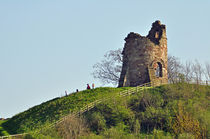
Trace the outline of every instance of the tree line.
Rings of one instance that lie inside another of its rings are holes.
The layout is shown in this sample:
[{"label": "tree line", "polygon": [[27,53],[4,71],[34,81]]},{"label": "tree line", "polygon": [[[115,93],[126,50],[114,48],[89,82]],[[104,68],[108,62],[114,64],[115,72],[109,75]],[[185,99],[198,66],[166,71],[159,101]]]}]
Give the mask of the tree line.
[{"label": "tree line", "polygon": [[[198,60],[181,62],[179,58],[171,55],[168,55],[168,79],[169,83],[176,83],[180,82],[195,83],[200,84],[204,82],[204,80],[207,84],[209,80],[210,82],[210,63],[209,61],[204,64],[200,63]],[[92,74],[95,79],[99,79],[103,84],[110,84],[117,85],[119,80],[122,67],[123,58],[122,54],[122,50],[120,47],[119,49],[113,50],[108,51],[104,56],[102,60],[93,65],[93,72]]]}]

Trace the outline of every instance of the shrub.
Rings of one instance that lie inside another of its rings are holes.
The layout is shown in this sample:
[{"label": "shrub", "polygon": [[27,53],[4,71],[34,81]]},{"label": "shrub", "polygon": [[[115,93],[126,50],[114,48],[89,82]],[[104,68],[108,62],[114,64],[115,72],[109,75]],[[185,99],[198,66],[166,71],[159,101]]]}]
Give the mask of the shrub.
[{"label": "shrub", "polygon": [[141,126],[140,128],[140,123],[138,119],[136,119],[134,124],[133,131],[135,135],[138,135],[140,132]]},{"label": "shrub", "polygon": [[85,118],[80,118],[72,116],[69,116],[65,118],[64,121],[60,122],[57,126],[56,124],[56,129],[60,136],[65,139],[75,139],[79,137],[80,136],[84,135],[88,133],[88,130],[87,125],[84,119]]},{"label": "shrub", "polygon": [[97,131],[95,132],[98,133],[105,130],[106,126],[106,120],[105,120],[103,115],[102,114],[98,112],[94,112],[89,118],[89,120],[88,118],[89,124],[90,126],[93,131]]},{"label": "shrub", "polygon": [[203,128],[200,125],[199,121],[193,118],[189,113],[185,112],[184,111],[183,107],[181,103],[179,103],[178,108],[178,112],[176,114],[175,120],[173,121],[172,126],[173,131],[177,137],[178,136],[180,135],[178,134],[188,133],[192,134],[196,138],[206,138],[204,133],[203,135],[202,132],[205,132]]}]

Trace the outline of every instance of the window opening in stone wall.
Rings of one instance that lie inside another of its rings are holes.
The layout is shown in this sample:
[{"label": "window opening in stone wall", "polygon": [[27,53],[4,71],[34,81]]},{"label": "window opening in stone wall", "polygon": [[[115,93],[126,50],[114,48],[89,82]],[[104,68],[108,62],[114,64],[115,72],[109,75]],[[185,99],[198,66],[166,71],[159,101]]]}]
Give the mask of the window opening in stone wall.
[{"label": "window opening in stone wall", "polygon": [[162,77],[162,64],[158,62],[157,65],[157,67],[155,73],[156,77]]},{"label": "window opening in stone wall", "polygon": [[155,34],[155,38],[158,39],[159,37],[159,32],[156,32]]}]

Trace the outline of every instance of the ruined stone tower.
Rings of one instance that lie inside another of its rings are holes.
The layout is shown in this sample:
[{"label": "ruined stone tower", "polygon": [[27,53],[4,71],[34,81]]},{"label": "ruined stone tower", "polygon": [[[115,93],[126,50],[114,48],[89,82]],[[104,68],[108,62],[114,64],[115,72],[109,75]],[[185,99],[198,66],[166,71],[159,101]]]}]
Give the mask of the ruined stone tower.
[{"label": "ruined stone tower", "polygon": [[163,83],[167,83],[168,82],[167,71],[167,46],[166,27],[159,21],[155,21],[152,25],[152,27],[149,33],[146,37],[133,32],[129,33],[125,40],[126,41],[124,47],[122,54],[123,54],[123,64],[118,87],[129,86],[135,86],[146,83],[151,82],[156,83],[156,85]]}]

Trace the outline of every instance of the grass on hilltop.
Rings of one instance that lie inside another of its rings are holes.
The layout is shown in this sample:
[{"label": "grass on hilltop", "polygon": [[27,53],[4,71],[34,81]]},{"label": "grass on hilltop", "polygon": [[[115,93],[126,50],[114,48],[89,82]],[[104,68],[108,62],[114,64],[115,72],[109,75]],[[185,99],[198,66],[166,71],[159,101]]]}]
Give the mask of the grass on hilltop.
[{"label": "grass on hilltop", "polygon": [[108,96],[113,96],[117,93],[126,89],[128,89],[128,87],[120,88],[102,87],[94,89],[81,91],[76,93],[73,93],[67,96],[59,98],[59,97],[43,103],[34,107],[31,108],[21,113],[14,116],[10,119],[2,124],[2,128],[8,132],[9,134],[13,134],[22,133],[37,129],[42,127],[46,124],[48,124],[54,122],[64,116],[70,113],[78,110],[82,107],[98,99],[107,97]]},{"label": "grass on hilltop", "polygon": [[[71,111],[75,111],[84,106],[100,98],[104,98],[108,96],[112,96],[114,98],[99,104],[94,108],[87,112],[77,119],[66,119],[59,125],[54,128],[49,129],[46,128],[38,135],[32,132],[32,136],[37,139],[51,139],[66,138],[74,136],[78,138],[87,139],[98,138],[96,139],[109,138],[117,138],[121,139],[131,138],[135,139],[140,138],[206,138],[210,137],[210,91],[210,86],[197,85],[184,83],[179,83],[150,88],[148,88],[138,93],[126,97],[116,98],[116,94],[119,92],[130,88],[97,88],[93,90],[87,90],[72,94],[68,96],[54,99],[32,108],[13,117],[2,124],[5,131],[5,129],[10,133],[19,133],[23,132],[34,131],[33,129],[38,129],[57,120]],[[79,125],[82,130],[75,127]]]},{"label": "grass on hilltop", "polygon": [[2,124],[6,122],[6,120],[0,120],[0,136],[6,136],[10,134],[2,127]]},{"label": "grass on hilltop", "polygon": [[[76,138],[87,139],[101,139],[105,138],[122,139],[132,138],[130,139],[149,138],[163,138],[171,139],[175,138],[179,139],[186,138],[210,138],[210,106],[210,86],[195,85],[183,83],[176,84],[166,85],[153,88],[149,88],[130,96],[118,98],[114,98],[99,104],[89,111],[83,114],[83,116],[76,119],[69,118],[64,121],[54,129],[48,130],[41,135],[39,135],[40,139],[47,138],[56,138],[59,134],[61,138],[66,138],[75,136],[76,135],[71,133],[78,133]],[[78,130],[78,125],[84,125],[79,128]],[[87,131],[85,132],[76,132],[78,131]],[[80,122],[84,120],[84,124]]]}]

